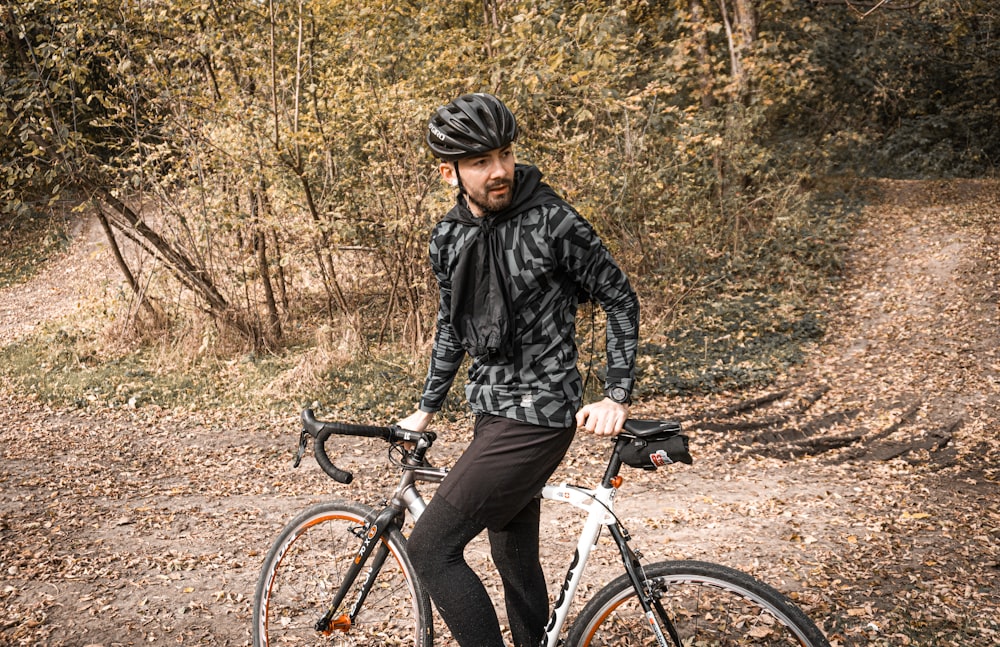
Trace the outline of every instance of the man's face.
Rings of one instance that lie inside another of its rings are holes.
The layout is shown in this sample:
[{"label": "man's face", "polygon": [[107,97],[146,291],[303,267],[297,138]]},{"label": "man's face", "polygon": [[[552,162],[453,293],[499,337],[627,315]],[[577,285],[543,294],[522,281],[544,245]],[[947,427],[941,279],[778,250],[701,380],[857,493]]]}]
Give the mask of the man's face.
[{"label": "man's face", "polygon": [[[509,205],[513,197],[515,158],[511,145],[484,154],[458,160],[458,166],[460,178],[467,195],[470,208],[476,215],[481,217],[489,213],[500,211]],[[443,168],[442,172],[447,180],[451,179]],[[454,173],[454,167],[447,165],[448,170]]]}]

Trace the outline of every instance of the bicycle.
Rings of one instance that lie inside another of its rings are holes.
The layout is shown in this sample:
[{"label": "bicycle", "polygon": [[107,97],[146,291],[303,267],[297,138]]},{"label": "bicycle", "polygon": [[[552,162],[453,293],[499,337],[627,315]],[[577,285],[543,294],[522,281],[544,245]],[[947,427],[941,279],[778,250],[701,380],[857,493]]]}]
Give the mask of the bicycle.
[{"label": "bicycle", "polygon": [[[543,499],[572,505],[586,512],[586,520],[545,631],[543,647],[596,647],[605,645],[678,647],[732,645],[830,647],[825,637],[805,613],[774,588],[745,573],[718,564],[688,560],[642,564],[642,553],[630,547],[631,536],[613,512],[623,464],[652,470],[675,462],[692,463],[687,440],[677,422],[629,420],[616,438],[600,486],[590,489],[562,483],[545,485],[540,494]],[[449,470],[427,464],[426,455],[436,438],[435,432],[415,433],[402,428],[320,422],[309,409],[302,412],[303,427],[294,463],[297,468],[312,437],[316,461],[327,475],[344,484],[352,482],[353,474],[335,467],[324,446],[331,434],[380,438],[389,443],[389,460],[401,469],[400,481],[381,511],[359,503],[331,501],[311,506],[286,524],[266,556],[254,595],[252,642],[257,647],[280,645],[408,645],[430,647],[435,641],[431,601],[415,576],[402,531],[406,514],[418,519],[427,504],[415,486],[418,482],[439,483]],[[592,549],[605,527],[619,550],[624,573],[606,584],[579,611],[563,641],[560,636]]]}]

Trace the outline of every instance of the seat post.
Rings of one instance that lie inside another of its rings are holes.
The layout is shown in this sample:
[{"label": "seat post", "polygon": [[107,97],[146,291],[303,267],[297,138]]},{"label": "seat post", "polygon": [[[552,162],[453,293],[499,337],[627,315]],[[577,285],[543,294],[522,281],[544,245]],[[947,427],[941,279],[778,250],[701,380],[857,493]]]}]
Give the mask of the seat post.
[{"label": "seat post", "polygon": [[606,488],[612,487],[612,479],[618,475],[622,464],[620,453],[623,446],[628,442],[628,438],[624,438],[622,433],[615,437],[612,452],[605,472],[600,485]]}]

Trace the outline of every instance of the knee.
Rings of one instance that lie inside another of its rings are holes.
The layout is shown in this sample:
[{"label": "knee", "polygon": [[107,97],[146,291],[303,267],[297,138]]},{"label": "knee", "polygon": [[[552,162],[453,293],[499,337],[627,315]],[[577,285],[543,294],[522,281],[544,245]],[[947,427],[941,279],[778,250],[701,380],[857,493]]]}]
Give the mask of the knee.
[{"label": "knee", "polygon": [[438,575],[454,565],[464,563],[464,549],[470,538],[475,532],[475,528],[445,501],[432,501],[423,514],[416,522],[407,541],[407,549],[418,575],[422,577]]},{"label": "knee", "polygon": [[442,553],[434,548],[438,542],[432,527],[428,524],[417,521],[407,541],[407,550],[414,568],[418,575],[422,578],[439,570],[439,565],[432,563]]}]

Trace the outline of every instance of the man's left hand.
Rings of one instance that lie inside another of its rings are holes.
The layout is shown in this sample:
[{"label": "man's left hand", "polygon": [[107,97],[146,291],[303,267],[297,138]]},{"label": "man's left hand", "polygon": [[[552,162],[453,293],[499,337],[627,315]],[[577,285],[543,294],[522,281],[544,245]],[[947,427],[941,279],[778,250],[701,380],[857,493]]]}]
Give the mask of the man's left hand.
[{"label": "man's left hand", "polygon": [[598,436],[614,436],[621,432],[624,424],[628,417],[629,406],[616,402],[608,398],[589,404],[581,408],[576,416],[576,421],[579,428],[584,428]]}]

